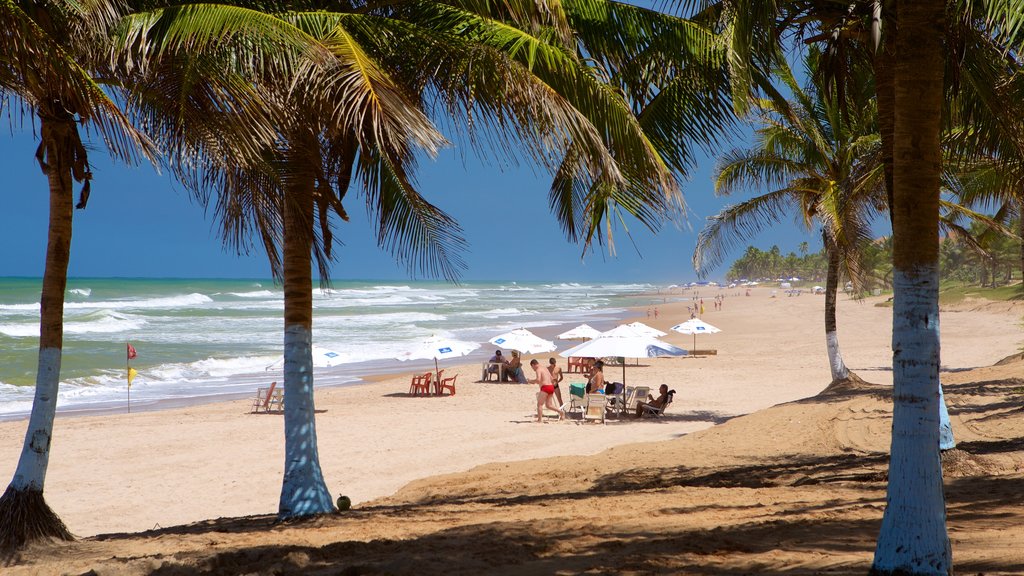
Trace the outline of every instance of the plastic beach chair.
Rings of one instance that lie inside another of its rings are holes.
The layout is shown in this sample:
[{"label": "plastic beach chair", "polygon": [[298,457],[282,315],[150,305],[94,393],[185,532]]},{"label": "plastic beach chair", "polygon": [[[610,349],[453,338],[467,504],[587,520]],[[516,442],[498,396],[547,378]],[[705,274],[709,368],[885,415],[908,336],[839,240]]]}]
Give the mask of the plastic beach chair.
[{"label": "plastic beach chair", "polygon": [[421,392],[426,395],[430,395],[430,386],[432,382],[432,372],[427,372],[421,375],[415,375],[411,378],[409,393],[411,395],[417,395]]},{"label": "plastic beach chair", "polygon": [[455,389],[455,384],[458,374],[449,378],[445,378],[439,381],[436,392],[439,395],[443,395],[445,390],[450,390],[452,396],[454,396],[456,392]]}]

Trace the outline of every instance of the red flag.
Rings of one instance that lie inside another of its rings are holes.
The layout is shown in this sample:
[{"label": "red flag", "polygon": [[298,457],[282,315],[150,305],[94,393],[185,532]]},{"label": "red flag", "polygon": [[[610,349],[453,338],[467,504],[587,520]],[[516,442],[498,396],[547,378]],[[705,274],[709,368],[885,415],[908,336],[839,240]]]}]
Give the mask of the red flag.
[{"label": "red flag", "polygon": [[127,356],[128,360],[136,358],[137,354],[137,353],[133,346],[129,343],[127,345]]}]

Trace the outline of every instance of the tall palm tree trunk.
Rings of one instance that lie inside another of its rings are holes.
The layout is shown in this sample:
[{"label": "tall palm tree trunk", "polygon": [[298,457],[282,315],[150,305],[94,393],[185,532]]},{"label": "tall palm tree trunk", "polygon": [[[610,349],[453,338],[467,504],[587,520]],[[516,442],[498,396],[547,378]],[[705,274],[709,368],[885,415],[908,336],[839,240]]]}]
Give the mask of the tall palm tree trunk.
[{"label": "tall palm tree trunk", "polygon": [[[893,130],[894,122],[894,76],[895,60],[893,42],[885,42],[877,49],[872,61],[877,101],[877,108],[879,132],[882,148],[882,157],[886,188],[887,204],[891,226],[893,215],[892,211],[893,201],[893,164],[894,134]],[[894,8],[889,21],[894,25],[897,15]]]},{"label": "tall palm tree trunk", "polygon": [[59,383],[62,349],[64,299],[72,233],[73,198],[71,169],[74,146],[78,143],[76,124],[64,111],[59,119],[40,112],[44,168],[49,184],[49,231],[40,306],[40,340],[34,400],[23,447],[13,479],[0,500],[0,550],[7,552],[21,548],[27,543],[43,538],[74,539],[65,525],[46,503],[43,492],[49,457]]},{"label": "tall palm tree trunk", "polygon": [[1022,239],[1020,243],[1019,256],[1019,269],[1021,273],[1021,292],[1024,297],[1024,209],[1021,202],[1018,202],[1018,236]]},{"label": "tall palm tree trunk", "polygon": [[287,177],[284,204],[283,271],[284,279],[284,383],[285,469],[279,507],[279,517],[283,519],[333,512],[335,506],[324,481],[318,455],[314,408],[314,386],[312,356],[312,289],[311,258],[314,200],[313,196],[314,172],[303,168],[308,160],[303,158],[302,146],[290,150],[289,164],[296,170]]},{"label": "tall palm tree trunk", "polygon": [[939,140],[943,94],[943,45],[945,9],[944,0],[904,0],[899,2],[899,25],[896,34],[897,65],[895,75],[894,174],[894,292],[893,345],[894,405],[887,501],[872,568],[872,574],[943,575],[952,574],[952,558],[946,523],[939,444],[939,394],[938,237],[939,189],[942,160]]},{"label": "tall palm tree trunk", "polygon": [[837,250],[827,238],[827,234],[822,234],[825,238],[825,247],[827,255],[827,270],[825,300],[825,331],[827,350],[832,378],[833,382],[844,380],[849,376],[849,371],[842,359],[838,339],[836,313],[839,278],[840,258]]}]

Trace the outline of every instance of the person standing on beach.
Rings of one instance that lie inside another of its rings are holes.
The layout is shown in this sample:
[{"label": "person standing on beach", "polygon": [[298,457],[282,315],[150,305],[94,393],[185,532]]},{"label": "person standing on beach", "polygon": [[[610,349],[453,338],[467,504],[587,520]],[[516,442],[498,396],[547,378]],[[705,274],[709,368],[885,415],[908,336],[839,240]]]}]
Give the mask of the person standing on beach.
[{"label": "person standing on beach", "polygon": [[560,389],[560,383],[564,378],[561,368],[558,366],[555,358],[549,358],[549,363],[548,370],[551,375],[553,381],[555,397],[559,406],[563,405]]},{"label": "person standing on beach", "polygon": [[593,365],[586,389],[588,393],[604,393],[605,381],[603,374],[603,361],[597,360]]},{"label": "person standing on beach", "polygon": [[535,383],[540,385],[540,389],[537,394],[537,416],[536,421],[539,423],[543,422],[543,409],[546,407],[559,413],[560,422],[564,417],[564,413],[560,407],[553,404],[553,395],[556,389],[550,371],[546,369],[541,369],[539,361],[533,358],[530,363],[531,368],[535,371],[536,379],[530,382]]}]

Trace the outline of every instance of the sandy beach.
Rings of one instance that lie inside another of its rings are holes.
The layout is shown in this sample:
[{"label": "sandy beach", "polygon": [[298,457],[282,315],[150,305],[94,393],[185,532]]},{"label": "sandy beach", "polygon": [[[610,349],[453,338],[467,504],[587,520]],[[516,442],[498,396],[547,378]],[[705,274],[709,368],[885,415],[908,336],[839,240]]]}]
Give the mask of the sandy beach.
[{"label": "sandy beach", "polygon": [[[45,497],[81,541],[32,547],[3,570],[11,574],[236,574],[446,574],[866,573],[883,507],[891,409],[891,309],[878,297],[856,302],[840,295],[839,336],[846,364],[872,386],[820,394],[829,382],[822,321],[824,298],[806,293],[793,298],[761,287],[748,296],[730,291],[720,312],[705,289],[705,319],[723,332],[697,337],[697,348],[718,350],[715,356],[630,360],[624,375],[627,385],[668,385],[678,393],[664,418],[609,420],[607,424],[533,423],[535,385],[479,383],[479,363],[443,366],[446,375],[459,374],[455,397],[408,397],[409,375],[381,378],[363,385],[316,391],[319,449],[324,475],[333,495],[350,495],[356,507],[350,513],[298,524],[274,525],[283,465],[283,420],[280,414],[249,414],[251,399],[135,414],[57,418]],[[947,466],[949,521],[956,565],[987,574],[1024,573],[1022,488],[1024,363],[991,366],[1022,349],[1024,305],[976,300],[942,309],[943,379],[957,437],[965,451]],[[25,421],[0,423],[0,478],[12,475],[23,440]],[[664,330],[688,317],[683,301],[659,303],[657,320],[638,310],[639,320]],[[693,338],[672,332],[665,340],[689,350]],[[608,380],[623,380],[621,367],[608,367]]]}]

